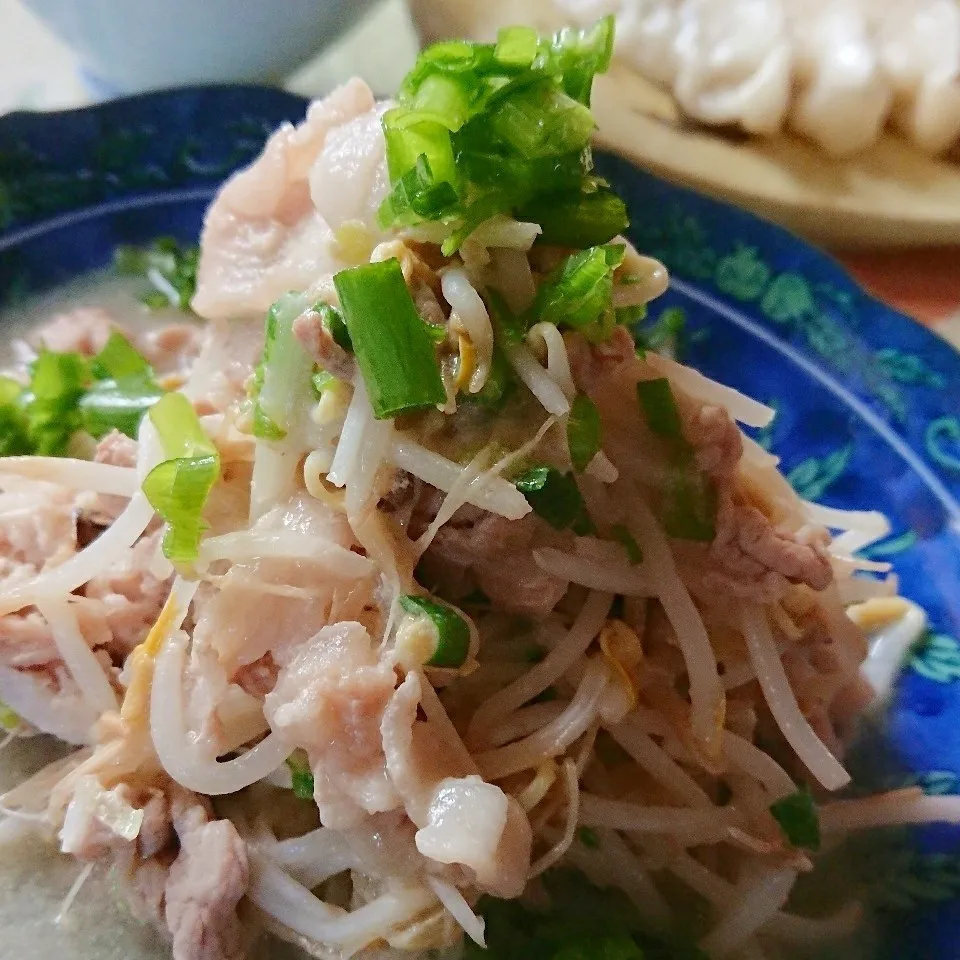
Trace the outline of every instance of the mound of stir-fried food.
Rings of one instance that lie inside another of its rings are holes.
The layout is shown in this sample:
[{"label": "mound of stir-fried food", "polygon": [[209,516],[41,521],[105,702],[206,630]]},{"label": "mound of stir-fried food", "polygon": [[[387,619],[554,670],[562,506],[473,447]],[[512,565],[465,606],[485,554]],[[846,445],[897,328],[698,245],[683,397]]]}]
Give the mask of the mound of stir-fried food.
[{"label": "mound of stir-fried food", "polygon": [[836,512],[799,500],[768,455],[737,425],[765,426],[773,411],[635,342],[631,332],[647,302],[666,289],[664,269],[625,242],[626,208],[590,170],[590,81],[610,58],[608,22],[543,40],[524,28],[506,31],[495,46],[443,43],[423,53],[395,103],[378,104],[362,81],[351,81],[272,136],[259,160],[227,182],[207,213],[198,265],[174,246],[133,256],[171,303],[191,303],[206,324],[165,327],[146,336],[100,310],[75,311],[42,328],[3,387],[4,449],[0,465],[3,576],[0,598],[0,695],[17,732],[47,731],[81,749],[3,797],[4,812],[54,829],[61,849],[88,863],[116,864],[137,907],[169,935],[176,960],[237,959],[263,927],[325,956],[384,948],[409,953],[484,941],[483,898],[526,898],[534,913],[521,934],[561,955],[540,914],[569,865],[629,899],[646,935],[595,929],[592,943],[617,936],[605,957],[664,956],[681,933],[711,957],[763,957],[766,946],[820,939],[853,928],[857,903],[818,918],[794,913],[787,897],[817,850],[855,827],[959,817],[960,803],[908,790],[869,799],[829,799],[850,780],[840,761],[850,724],[872,695],[857,671],[867,649],[860,625],[897,615],[896,581],[854,552],[887,529],[877,514]]}]

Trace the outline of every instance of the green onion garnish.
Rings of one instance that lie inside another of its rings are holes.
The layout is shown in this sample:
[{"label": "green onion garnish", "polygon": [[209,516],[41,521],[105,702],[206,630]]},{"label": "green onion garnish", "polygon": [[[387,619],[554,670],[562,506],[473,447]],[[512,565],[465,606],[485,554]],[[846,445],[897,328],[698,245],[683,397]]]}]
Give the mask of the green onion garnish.
[{"label": "green onion garnish", "polygon": [[319,400],[327,389],[338,379],[328,371],[317,368],[316,367],[311,375],[311,384],[316,399]]},{"label": "green onion garnish", "polygon": [[617,524],[611,528],[611,533],[616,541],[622,545],[626,551],[631,564],[638,565],[643,562],[643,552],[626,526]]},{"label": "green onion garnish", "polygon": [[282,440],[290,429],[302,403],[313,369],[313,362],[303,349],[293,333],[293,323],[304,309],[305,301],[300,294],[288,293],[275,302],[268,312],[265,324],[265,340],[263,357],[255,372],[252,393],[254,404],[253,432],[258,438],[277,441]]},{"label": "green onion garnish", "polygon": [[291,773],[292,791],[297,798],[303,800],[312,800],[314,796],[314,780],[305,751],[301,749],[295,751],[291,756],[287,758],[286,763]]},{"label": "green onion garnish", "polygon": [[670,537],[710,543],[714,538],[717,495],[714,483],[697,468],[693,449],[683,435],[681,415],[667,378],[637,382],[637,394],[640,408],[651,431],[665,441],[668,464],[665,484],[661,492],[660,519]]},{"label": "green onion garnish", "polygon": [[347,352],[352,352],[353,348],[351,338],[342,314],[337,308],[324,302],[319,302],[312,309],[320,315],[324,326],[329,332],[334,342]]},{"label": "green onion garnish", "polygon": [[333,277],[357,361],[376,417],[381,419],[442,404],[446,397],[433,341],[417,311],[397,260],[390,259],[342,271]]},{"label": "green onion garnish", "polygon": [[682,439],[682,423],[679,410],[668,380],[663,378],[637,382],[637,395],[641,409],[652,432],[667,439],[677,440]]},{"label": "green onion garnish", "polygon": [[600,341],[607,338],[615,323],[612,305],[613,272],[622,263],[625,253],[624,245],[598,246],[583,250],[567,258],[539,287],[531,312],[534,318],[577,329],[591,340]]},{"label": "green onion garnish", "polygon": [[555,467],[537,466],[528,470],[513,481],[534,511],[555,529],[560,530],[571,528],[579,535],[592,531],[592,524],[586,510],[585,504],[572,474],[559,472]]},{"label": "green onion garnish", "polygon": [[102,350],[92,361],[90,367],[96,380],[79,401],[83,429],[98,438],[115,429],[135,439],[143,414],[164,395],[148,363],[120,333],[113,332]]},{"label": "green onion garnish", "polygon": [[196,275],[199,262],[199,246],[182,246],[172,237],[157,238],[149,247],[120,246],[115,252],[115,265],[120,273],[145,276],[155,288],[142,299],[152,310],[172,307],[188,311],[196,288]]},{"label": "green onion garnish", "polygon": [[803,848],[816,852],[821,847],[821,833],[818,813],[809,787],[805,784],[801,789],[771,804],[770,812],[779,825],[785,837],[794,847]]},{"label": "green onion garnish", "polygon": [[405,595],[400,597],[399,603],[405,612],[416,616],[426,618],[432,625],[436,640],[434,653],[426,662],[427,666],[453,668],[462,666],[468,655],[470,643],[470,629],[463,617],[449,606],[435,601],[429,598],[415,595]]},{"label": "green onion garnish", "polygon": [[591,192],[583,191],[571,194],[563,193],[538,197],[517,212],[518,219],[538,223],[543,231],[537,239],[538,243],[581,249],[602,244],[626,230],[629,224],[626,208],[622,200],[607,188],[600,188]]},{"label": "green onion garnish", "polygon": [[[608,69],[613,39],[613,17],[607,17],[588,30],[567,29],[552,37],[541,38],[528,27],[502,29],[495,45],[451,41],[435,44],[422,52],[401,86],[398,105],[382,117],[392,189],[378,216],[383,227],[441,220],[453,229],[442,249],[449,256],[480,223],[497,213],[515,213],[545,196],[578,211],[581,197],[596,195],[589,141],[594,125],[588,106],[594,74]],[[623,208],[607,200],[585,200],[583,214],[574,218],[578,236],[589,235],[593,244],[605,243],[625,227]]]},{"label": "green onion garnish", "polygon": [[20,724],[20,718],[17,713],[0,700],[0,727],[9,732],[18,728]]},{"label": "green onion garnish", "polygon": [[595,830],[586,826],[582,826],[577,829],[576,836],[580,843],[590,849],[598,849],[600,846],[600,840]]},{"label": "green onion garnish", "polygon": [[59,456],[65,453],[71,436],[82,426],[78,405],[89,383],[89,365],[87,359],[77,353],[56,353],[43,350],[31,366],[29,391],[24,397],[27,414],[27,431],[35,453],[42,455]]},{"label": "green onion garnish", "polygon": [[602,426],[599,411],[591,399],[583,394],[578,394],[573,400],[567,422],[567,439],[572,464],[576,470],[582,473],[600,450],[602,441]]},{"label": "green onion garnish", "polygon": [[149,415],[158,433],[167,459],[153,468],[144,480],[143,490],[148,500],[168,526],[163,542],[163,554],[174,563],[189,563],[196,559],[202,533],[206,527],[202,515],[208,496],[220,473],[220,458],[217,449],[204,431],[190,402],[182,393],[169,393],[150,408]]},{"label": "green onion garnish", "polygon": [[0,456],[24,455],[33,452],[33,446],[29,437],[26,410],[22,400],[24,392],[23,385],[10,377],[0,376]]},{"label": "green onion garnish", "polygon": [[459,401],[475,404],[492,412],[501,410],[517,384],[511,367],[500,345],[495,343],[493,351],[490,372],[481,390],[474,394],[468,393],[460,394]]}]

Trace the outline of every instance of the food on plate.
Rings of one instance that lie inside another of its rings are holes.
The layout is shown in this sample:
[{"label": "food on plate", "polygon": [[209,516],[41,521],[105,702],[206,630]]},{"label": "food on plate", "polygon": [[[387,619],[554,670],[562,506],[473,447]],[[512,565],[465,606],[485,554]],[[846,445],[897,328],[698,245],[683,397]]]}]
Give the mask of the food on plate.
[{"label": "food on plate", "polygon": [[119,253],[119,266],[150,279],[148,305],[178,317],[150,328],[90,306],[58,316],[26,335],[1,386],[4,455],[0,460],[0,697],[11,736],[49,732],[77,749],[2,797],[2,811],[18,823],[51,831],[62,852],[117,870],[136,909],[168,937],[175,960],[235,960],[264,929],[321,956],[396,956],[490,945],[491,956],[762,957],[850,932],[862,913],[855,898],[809,914],[789,899],[796,880],[848,832],[886,824],[960,820],[960,801],[911,788],[871,797],[831,797],[851,782],[842,760],[849,732],[876,692],[860,674],[870,630],[908,614],[889,568],[856,552],[888,531],[880,514],[831,510],[799,499],[767,452],[740,429],[769,425],[773,410],[677,362],[677,314],[641,326],[648,305],[667,288],[665,269],[625,241],[626,206],[592,170],[590,83],[610,62],[614,26],[607,20],[549,37],[511,27],[493,44],[442,42],[423,52],[393,102],[380,103],[355,79],[273,134],[256,162],[227,181],[206,214],[199,254],[170,240]]},{"label": "food on plate", "polygon": [[586,23],[603,14],[617,14],[617,54],[650,80],[667,88],[687,115],[708,125],[738,127],[749,133],[771,135],[789,129],[811,139],[832,154],[853,153],[874,143],[888,127],[922,150],[937,155],[955,146],[960,135],[960,7],[952,0],[913,0],[909,3],[864,0],[556,0],[564,13]]}]

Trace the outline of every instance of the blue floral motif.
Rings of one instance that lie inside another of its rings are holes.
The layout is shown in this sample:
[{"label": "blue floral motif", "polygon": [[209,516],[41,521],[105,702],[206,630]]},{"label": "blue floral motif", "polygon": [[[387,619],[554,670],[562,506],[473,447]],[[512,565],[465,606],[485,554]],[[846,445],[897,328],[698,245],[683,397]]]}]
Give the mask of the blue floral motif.
[{"label": "blue floral motif", "polygon": [[937,683],[947,684],[960,679],[960,643],[954,638],[942,633],[928,632],[917,645],[909,661],[910,668],[922,676]]}]

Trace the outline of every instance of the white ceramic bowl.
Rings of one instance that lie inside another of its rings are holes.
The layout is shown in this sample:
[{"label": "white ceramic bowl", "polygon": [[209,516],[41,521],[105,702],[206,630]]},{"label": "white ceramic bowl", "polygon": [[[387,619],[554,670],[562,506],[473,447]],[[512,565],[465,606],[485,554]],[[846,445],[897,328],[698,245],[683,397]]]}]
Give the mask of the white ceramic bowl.
[{"label": "white ceramic bowl", "polygon": [[286,75],[333,40],[365,10],[371,0],[23,0],[77,54],[85,73],[102,94],[125,94],[166,87],[206,83],[268,81]]}]

